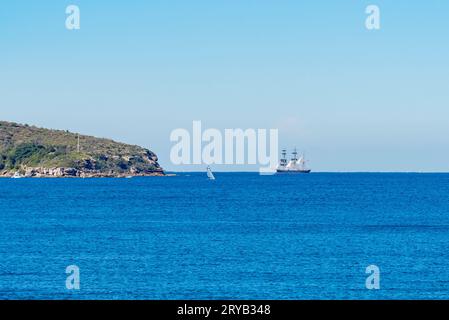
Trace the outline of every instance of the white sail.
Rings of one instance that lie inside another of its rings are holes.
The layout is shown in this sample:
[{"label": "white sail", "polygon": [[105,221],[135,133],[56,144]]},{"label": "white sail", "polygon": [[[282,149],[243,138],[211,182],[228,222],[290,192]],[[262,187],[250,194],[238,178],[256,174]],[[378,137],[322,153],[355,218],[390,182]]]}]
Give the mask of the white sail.
[{"label": "white sail", "polygon": [[215,178],[210,168],[211,167],[207,167],[207,175],[210,180],[215,180]]},{"label": "white sail", "polygon": [[299,162],[298,160],[300,170],[306,171],[307,170],[305,157],[303,154],[299,160]]},{"label": "white sail", "polygon": [[292,160],[287,164],[286,168],[290,170],[297,170],[299,169],[297,163],[297,161],[296,160]]}]

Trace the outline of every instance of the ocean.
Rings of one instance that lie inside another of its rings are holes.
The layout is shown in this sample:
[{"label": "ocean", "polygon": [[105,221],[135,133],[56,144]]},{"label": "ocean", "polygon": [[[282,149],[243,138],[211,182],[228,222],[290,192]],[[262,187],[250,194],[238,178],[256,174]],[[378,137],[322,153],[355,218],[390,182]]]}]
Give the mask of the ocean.
[{"label": "ocean", "polygon": [[[379,173],[314,173],[302,175],[261,176],[256,173],[215,173],[216,181],[207,180],[205,173],[181,173],[174,177],[153,177],[126,179],[99,178],[85,179],[0,179],[0,299],[416,299],[449,299],[449,174]],[[368,290],[365,285],[368,265],[376,265],[380,271],[380,290]],[[80,290],[66,289],[66,268],[75,264],[80,270]]]}]

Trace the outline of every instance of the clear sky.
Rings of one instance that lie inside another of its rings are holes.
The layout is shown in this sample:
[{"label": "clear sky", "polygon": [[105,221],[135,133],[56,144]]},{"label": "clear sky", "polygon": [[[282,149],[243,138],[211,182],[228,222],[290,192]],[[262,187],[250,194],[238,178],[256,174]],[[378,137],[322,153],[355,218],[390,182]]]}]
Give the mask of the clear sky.
[{"label": "clear sky", "polygon": [[[279,128],[281,147],[306,150],[313,171],[449,171],[449,0],[408,1],[355,0],[301,1],[230,0],[204,1],[119,1],[115,0],[31,1],[17,0],[1,3],[0,8],[0,119],[74,131],[144,146],[157,153],[164,168],[171,170],[190,170],[194,167],[175,167],[170,163],[169,154],[172,144],[168,138],[174,128],[191,128],[193,120],[201,120],[205,128]],[[70,31],[65,28],[65,7],[71,4],[78,5],[81,11],[81,30]],[[381,30],[370,31],[365,28],[365,8],[371,4],[379,5],[381,12]],[[216,170],[252,170],[258,167],[228,167]]]}]

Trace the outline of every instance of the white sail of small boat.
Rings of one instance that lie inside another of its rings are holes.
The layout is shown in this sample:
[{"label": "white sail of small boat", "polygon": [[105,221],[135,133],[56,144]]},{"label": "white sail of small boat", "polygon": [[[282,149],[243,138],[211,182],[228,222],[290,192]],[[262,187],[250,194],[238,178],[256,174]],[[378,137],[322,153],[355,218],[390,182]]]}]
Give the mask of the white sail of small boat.
[{"label": "white sail of small boat", "polygon": [[210,167],[208,165],[207,170],[207,175],[210,180],[215,180],[215,178],[212,172]]}]

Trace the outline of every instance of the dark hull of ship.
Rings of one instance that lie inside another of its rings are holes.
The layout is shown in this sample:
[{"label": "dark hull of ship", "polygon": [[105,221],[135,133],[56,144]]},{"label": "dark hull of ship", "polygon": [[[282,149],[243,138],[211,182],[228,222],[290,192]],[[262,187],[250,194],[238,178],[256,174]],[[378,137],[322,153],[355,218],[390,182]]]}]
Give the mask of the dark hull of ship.
[{"label": "dark hull of ship", "polygon": [[312,171],[310,170],[279,170],[279,168],[276,172],[279,174],[304,174],[309,173]]}]

